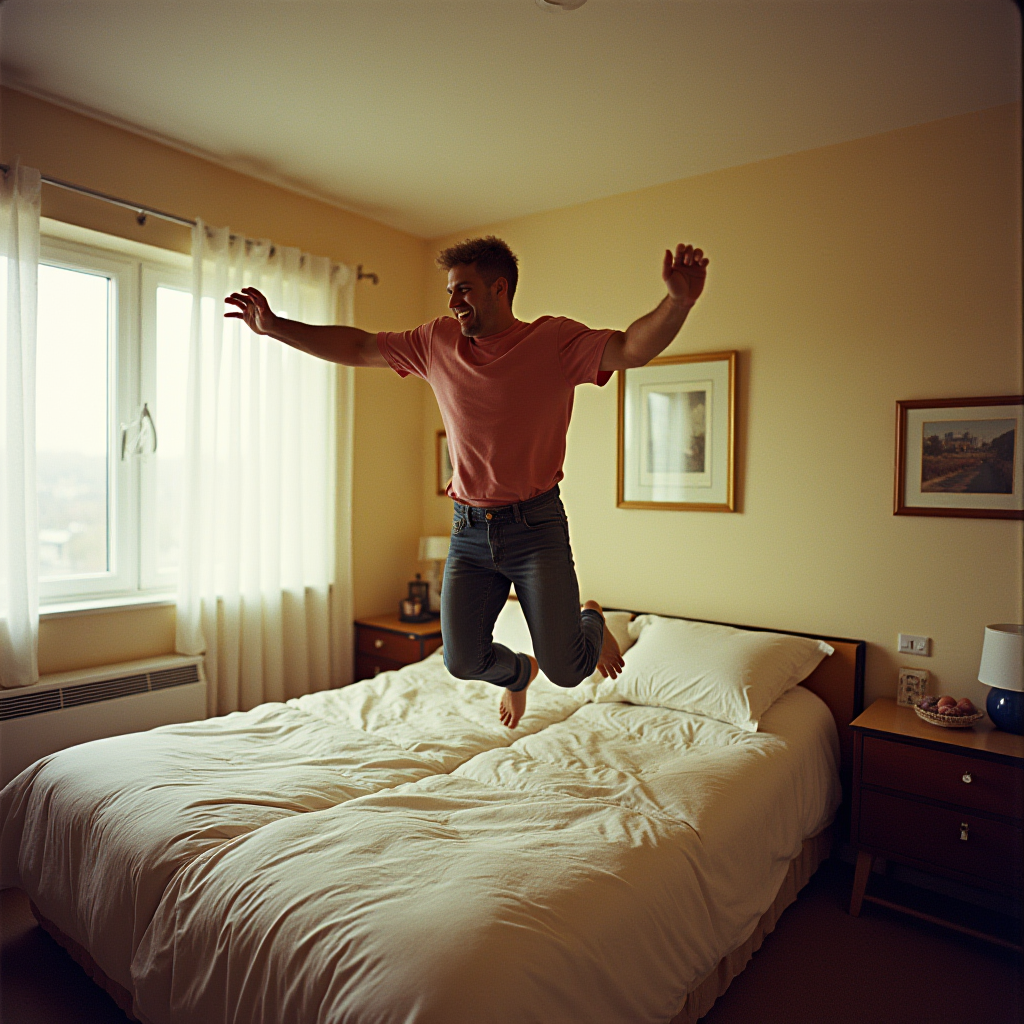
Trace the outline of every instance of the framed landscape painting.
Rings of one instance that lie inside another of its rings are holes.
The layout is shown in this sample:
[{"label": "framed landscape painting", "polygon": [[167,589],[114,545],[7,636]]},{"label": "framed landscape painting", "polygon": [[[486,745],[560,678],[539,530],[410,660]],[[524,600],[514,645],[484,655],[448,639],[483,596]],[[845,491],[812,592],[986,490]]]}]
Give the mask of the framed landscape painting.
[{"label": "framed landscape painting", "polygon": [[894,514],[986,518],[1024,519],[1024,449],[1022,443],[1024,396],[1001,396],[997,397],[903,401],[897,402],[897,442]]},{"label": "framed landscape painting", "polygon": [[618,400],[618,507],[707,511],[734,511],[735,351],[654,358],[644,366],[619,372]]}]

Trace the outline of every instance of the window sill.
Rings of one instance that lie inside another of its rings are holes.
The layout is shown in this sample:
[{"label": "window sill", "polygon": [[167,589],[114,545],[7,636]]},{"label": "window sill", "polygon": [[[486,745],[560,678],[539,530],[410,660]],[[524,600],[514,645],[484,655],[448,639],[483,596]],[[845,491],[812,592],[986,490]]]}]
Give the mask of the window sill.
[{"label": "window sill", "polygon": [[145,607],[172,606],[177,602],[174,593],[163,592],[158,594],[136,595],[121,597],[104,597],[85,600],[55,603],[40,606],[39,613],[40,620],[106,612],[115,612],[133,608]]}]

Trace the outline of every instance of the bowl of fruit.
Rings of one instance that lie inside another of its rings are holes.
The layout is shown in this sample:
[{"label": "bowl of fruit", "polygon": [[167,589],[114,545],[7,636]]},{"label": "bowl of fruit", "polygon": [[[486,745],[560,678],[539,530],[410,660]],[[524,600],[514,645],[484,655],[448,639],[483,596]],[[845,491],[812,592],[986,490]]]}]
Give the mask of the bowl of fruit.
[{"label": "bowl of fruit", "polygon": [[977,709],[969,698],[957,699],[950,696],[925,696],[915,707],[916,714],[927,723],[946,728],[969,728],[984,718],[984,712]]}]

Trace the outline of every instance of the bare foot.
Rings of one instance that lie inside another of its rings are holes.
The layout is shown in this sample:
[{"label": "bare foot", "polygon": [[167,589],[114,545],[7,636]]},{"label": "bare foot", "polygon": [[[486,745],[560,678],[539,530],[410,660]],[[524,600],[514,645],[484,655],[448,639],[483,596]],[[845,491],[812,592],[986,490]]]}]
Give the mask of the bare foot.
[{"label": "bare foot", "polygon": [[528,656],[530,663],[530,676],[526,687],[519,691],[514,691],[505,690],[500,700],[499,713],[502,724],[511,729],[515,729],[525,712],[528,687],[538,674],[539,668],[536,659],[532,656]]},{"label": "bare foot", "polygon": [[[612,633],[605,624],[602,646],[596,667],[605,678],[616,678],[624,667],[624,663],[619,646]],[[597,611],[603,615],[603,611],[598,602],[589,599],[584,605],[585,609],[589,608]]]}]

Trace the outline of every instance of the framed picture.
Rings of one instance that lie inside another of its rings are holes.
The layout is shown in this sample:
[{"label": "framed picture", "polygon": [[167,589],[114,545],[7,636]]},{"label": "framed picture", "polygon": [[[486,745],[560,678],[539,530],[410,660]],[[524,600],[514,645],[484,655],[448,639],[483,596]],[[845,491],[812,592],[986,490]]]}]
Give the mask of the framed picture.
[{"label": "framed picture", "polygon": [[1002,397],[897,401],[896,465],[894,515],[910,515],[1024,519],[1024,450],[1021,442],[1024,396],[1003,396]]},{"label": "framed picture", "polygon": [[446,496],[447,488],[453,477],[453,468],[449,452],[445,430],[437,430],[436,435],[436,493],[440,496]]},{"label": "framed picture", "polygon": [[927,670],[900,668],[897,696],[897,703],[902,706],[912,706],[918,704],[925,695],[930,674]]},{"label": "framed picture", "polygon": [[734,511],[735,351],[660,357],[643,366],[619,372],[618,409],[618,508],[631,508],[706,511]]}]

